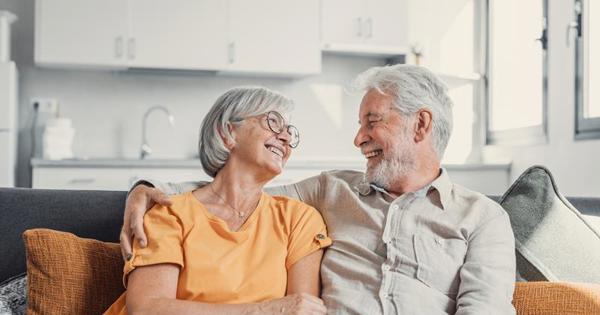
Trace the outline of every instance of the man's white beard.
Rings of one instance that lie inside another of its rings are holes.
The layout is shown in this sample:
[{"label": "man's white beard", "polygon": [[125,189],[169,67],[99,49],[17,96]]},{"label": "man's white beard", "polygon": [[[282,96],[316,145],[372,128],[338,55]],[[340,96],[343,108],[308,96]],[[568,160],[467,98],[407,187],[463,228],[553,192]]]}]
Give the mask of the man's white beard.
[{"label": "man's white beard", "polygon": [[379,164],[367,169],[366,175],[368,180],[378,186],[387,190],[398,180],[404,177],[416,168],[415,153],[415,147],[406,136],[406,132],[401,135],[403,139],[399,142],[397,147],[385,157]]}]

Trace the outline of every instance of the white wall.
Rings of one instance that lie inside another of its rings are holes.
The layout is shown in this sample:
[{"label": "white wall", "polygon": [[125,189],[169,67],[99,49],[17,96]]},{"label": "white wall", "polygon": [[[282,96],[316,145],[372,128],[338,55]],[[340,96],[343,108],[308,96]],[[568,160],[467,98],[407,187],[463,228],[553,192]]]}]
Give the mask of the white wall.
[{"label": "white wall", "polygon": [[385,60],[359,57],[324,56],[322,75],[298,79],[279,79],[240,77],[224,77],[206,73],[145,73],[43,69],[33,65],[34,0],[0,0],[0,10],[8,10],[18,15],[19,19],[14,25],[12,59],[16,61],[20,72],[19,141],[17,185],[30,186],[30,174],[32,107],[29,100],[33,97],[56,98],[61,102],[61,114],[72,119],[76,133],[74,152],[77,157],[89,157],[134,158],[138,157],[141,138],[141,120],[144,112],[149,106],[158,104],[167,106],[175,116],[177,128],[171,129],[161,113],[154,113],[150,119],[152,130],[148,135],[150,144],[156,150],[156,156],[174,158],[189,158],[196,154],[198,129],[202,118],[217,97],[228,88],[243,84],[264,85],[282,92],[296,100],[296,110],[292,122],[301,130],[301,144],[291,159],[318,157],[336,159],[360,156],[352,143],[357,124],[358,106],[361,95],[344,93],[344,87],[358,73],[372,66],[383,64]]},{"label": "white wall", "polygon": [[515,179],[528,167],[535,164],[543,165],[549,168],[554,175],[560,190],[564,195],[577,196],[591,196],[600,197],[600,164],[596,161],[600,153],[600,140],[574,140],[575,109],[574,68],[574,53],[573,44],[568,48],[565,41],[567,24],[571,21],[573,1],[555,0],[549,0],[549,30],[548,109],[548,128],[549,142],[545,144],[526,146],[489,146],[484,149],[484,156],[491,159],[496,158],[507,158],[512,160],[513,164],[511,177]]}]

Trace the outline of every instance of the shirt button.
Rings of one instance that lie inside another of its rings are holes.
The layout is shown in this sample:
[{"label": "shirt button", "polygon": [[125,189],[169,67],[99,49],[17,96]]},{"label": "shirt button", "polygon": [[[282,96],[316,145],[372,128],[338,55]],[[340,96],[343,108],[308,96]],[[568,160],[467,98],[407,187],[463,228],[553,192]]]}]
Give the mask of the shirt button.
[{"label": "shirt button", "polygon": [[387,265],[385,265],[382,267],[383,271],[389,271],[390,269],[391,268]]},{"label": "shirt button", "polygon": [[399,208],[399,206],[397,205],[393,205],[392,208],[394,210],[398,210]]},{"label": "shirt button", "polygon": [[317,239],[321,240],[325,239],[325,235],[319,233],[319,234],[316,235],[316,237]]}]

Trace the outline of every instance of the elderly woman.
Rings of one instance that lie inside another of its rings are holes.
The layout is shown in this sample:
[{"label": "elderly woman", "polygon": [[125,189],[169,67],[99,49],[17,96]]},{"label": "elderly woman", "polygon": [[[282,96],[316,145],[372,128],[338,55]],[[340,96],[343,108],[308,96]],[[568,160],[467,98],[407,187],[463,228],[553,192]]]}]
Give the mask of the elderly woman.
[{"label": "elderly woman", "polygon": [[124,279],[128,290],[107,310],[106,314],[197,314],[201,313],[222,314],[325,314],[325,307],[319,297],[319,271],[323,248],[331,244],[322,217],[315,209],[299,201],[285,197],[271,196],[263,192],[264,185],[281,173],[292,151],[299,143],[298,129],[286,122],[287,113],[291,110],[292,102],[282,95],[262,87],[240,87],[228,91],[219,98],[210,110],[202,123],[199,150],[202,168],[215,180],[193,191],[171,197],[171,207],[157,205],[146,214],[144,225],[148,238],[148,247],[142,248],[135,243],[133,254],[124,267]]}]

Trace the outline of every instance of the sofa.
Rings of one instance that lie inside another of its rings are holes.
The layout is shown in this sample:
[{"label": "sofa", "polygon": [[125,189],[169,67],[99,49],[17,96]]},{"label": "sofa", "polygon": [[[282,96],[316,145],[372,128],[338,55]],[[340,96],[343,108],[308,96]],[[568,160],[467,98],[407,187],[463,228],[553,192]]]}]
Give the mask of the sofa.
[{"label": "sofa", "polygon": [[[0,188],[0,273],[0,282],[7,279],[17,279],[27,271],[26,254],[22,237],[24,231],[36,228],[43,228],[69,232],[79,237],[92,239],[104,242],[118,242],[126,193],[122,191],[84,191],[50,190],[19,188]],[[513,301],[519,314],[600,314],[600,286],[597,281],[571,281],[580,279],[561,275],[554,278],[545,274],[544,268],[530,272],[531,267],[518,262],[521,283],[517,282]],[[600,217],[600,198],[577,198],[567,198],[568,202],[583,215]],[[518,191],[517,195],[527,197],[532,194],[531,187],[521,187],[513,185],[507,193]],[[504,197],[490,196],[506,208],[506,193]],[[527,251],[517,253],[518,260],[527,255]],[[537,176],[547,170],[539,168],[533,174]],[[533,198],[533,204],[538,204],[543,196]],[[580,274],[586,275],[585,271],[577,270],[571,272]],[[548,190],[543,190],[542,194],[548,195]],[[525,202],[517,198],[516,202]],[[540,185],[534,181],[534,186]],[[548,269],[559,269],[552,267]]]}]

